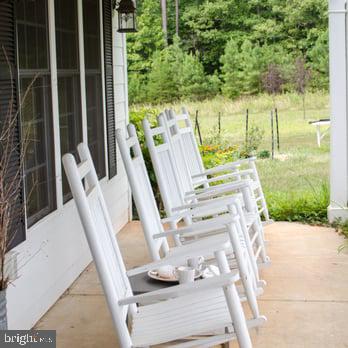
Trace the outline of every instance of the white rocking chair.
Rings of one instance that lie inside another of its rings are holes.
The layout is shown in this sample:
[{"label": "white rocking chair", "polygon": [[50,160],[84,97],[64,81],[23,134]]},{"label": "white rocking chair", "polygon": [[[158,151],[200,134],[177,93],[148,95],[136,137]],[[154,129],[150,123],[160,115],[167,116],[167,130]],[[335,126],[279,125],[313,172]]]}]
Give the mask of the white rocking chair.
[{"label": "white rocking chair", "polygon": [[210,186],[211,179],[204,178],[200,178],[200,185],[204,188],[195,188],[195,183],[193,179],[189,168],[190,164],[187,160],[186,156],[187,150],[185,147],[184,139],[181,133],[180,129],[173,112],[167,111],[167,114],[172,115],[169,120],[163,113],[158,116],[158,125],[166,129],[166,135],[164,136],[169,142],[177,170],[183,184],[186,200],[192,200],[192,198],[200,200],[204,200],[206,196],[210,197],[214,197],[227,194],[236,191],[236,184],[247,180],[249,184],[247,192],[242,190],[246,208],[249,212],[253,212],[257,214],[248,214],[249,220],[252,219],[254,229],[262,234],[262,238],[264,239],[263,227],[260,216],[260,211],[258,207],[258,200],[255,196],[255,180],[251,180],[250,175],[253,171],[251,169],[243,170],[243,175],[241,175],[241,170],[227,175],[234,178],[234,181],[229,181],[221,184]]},{"label": "white rocking chair", "polygon": [[[103,288],[121,348],[143,347],[172,342],[174,347],[208,347],[229,341],[236,337],[240,347],[247,348],[252,347],[248,327],[258,326],[263,320],[262,316],[255,320],[246,321],[238,295],[235,284],[239,278],[238,273],[229,271],[225,266],[227,262],[225,252],[221,249],[214,252],[221,269],[225,269],[222,275],[215,277],[164,289],[137,296],[133,295],[111,222],[94,167],[90,159],[81,159],[81,163],[77,164],[72,154],[67,154],[62,157],[67,177],[78,211],[96,266]],[[176,344],[172,341],[209,333],[220,328],[228,328],[227,334],[215,335],[180,344]],[[139,273],[157,266],[156,262],[138,269]],[[79,145],[80,152],[88,153],[86,145]],[[127,316],[131,327],[127,328]]]},{"label": "white rocking chair", "polygon": [[[164,253],[165,259],[182,252],[190,253],[192,249],[196,253],[201,249],[201,255],[207,258],[212,255],[207,254],[202,246],[216,245],[218,241],[225,241],[230,238],[232,248],[228,254],[234,254],[236,265],[240,272],[243,288],[240,292],[242,299],[246,299],[252,311],[254,318],[260,317],[256,297],[264,292],[262,288],[265,283],[259,280],[258,271],[255,261],[250,259],[248,248],[244,239],[239,212],[238,200],[226,202],[228,213],[223,217],[192,223],[188,226],[164,231],[147,172],[134,125],[128,124],[128,137],[123,134],[123,130],[117,130],[116,135],[120,151],[132,190],[133,196],[142,225],[148,247],[151,255],[154,260],[160,259],[160,250]],[[190,243],[183,245],[179,244],[174,248],[169,249],[167,240],[168,236],[177,237],[190,237]],[[181,211],[181,218],[191,220],[194,211],[199,205]],[[195,240],[191,239],[195,237],[202,237]],[[206,236],[212,234],[214,236]]]},{"label": "white rocking chair", "polygon": [[[190,208],[192,204],[199,204],[193,212],[194,219],[221,214],[226,211],[226,202],[232,201],[236,201],[236,197],[240,198],[240,191],[242,194],[243,200],[249,213],[242,213],[240,210],[241,223],[250,258],[256,274],[257,270],[256,262],[261,266],[268,265],[270,260],[267,255],[263,237],[263,229],[257,209],[251,193],[250,184],[250,180],[241,180],[216,189],[212,187],[204,189],[194,189],[191,178],[187,173],[187,165],[184,157],[182,153],[185,152],[180,135],[168,131],[164,124],[164,117],[163,114],[159,116],[159,126],[152,129],[147,119],[143,119],[143,126],[146,142],[155,172],[167,216],[171,218],[170,222],[172,228],[176,228],[176,224],[180,219],[180,212],[186,208]],[[190,224],[192,220],[186,218],[185,223]],[[179,217],[175,221],[175,217],[179,213]],[[235,192],[233,196],[232,192],[233,188]]]},{"label": "white rocking chair", "polygon": [[193,181],[194,187],[198,187],[204,185],[204,187],[209,187],[211,183],[220,182],[228,183],[235,179],[246,178],[250,178],[252,181],[252,186],[258,207],[259,214],[263,216],[266,224],[274,222],[270,219],[267,205],[258,173],[255,162],[257,158],[253,157],[232,162],[209,169],[205,169],[196,139],[188,111],[183,106],[182,110],[182,114],[177,114],[171,109],[165,111],[166,117],[165,122],[171,121],[174,122],[180,131],[185,148],[185,155],[189,170]]}]

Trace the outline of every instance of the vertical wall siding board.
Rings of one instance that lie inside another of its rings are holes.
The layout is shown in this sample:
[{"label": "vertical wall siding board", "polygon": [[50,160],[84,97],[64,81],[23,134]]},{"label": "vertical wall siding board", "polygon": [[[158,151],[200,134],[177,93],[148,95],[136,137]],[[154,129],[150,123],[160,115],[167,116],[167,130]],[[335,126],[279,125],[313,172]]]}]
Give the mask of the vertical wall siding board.
[{"label": "vertical wall siding board", "polygon": [[[18,86],[17,75],[16,52],[15,12],[15,1],[0,1],[0,128],[6,120],[9,107],[12,102],[12,115],[15,115],[18,109]],[[10,228],[11,234],[9,238],[10,243],[9,248],[13,248],[20,243],[25,240],[25,229],[23,203],[23,187],[21,193],[17,200],[13,202],[11,216],[11,223]],[[13,152],[6,175],[7,178],[13,178],[20,166],[20,121],[18,117],[14,138],[14,142],[18,145],[17,149]],[[10,63],[13,75],[12,79],[3,49],[5,49],[7,57]],[[1,156],[2,147],[0,143],[0,154]]]},{"label": "vertical wall siding board", "polygon": [[109,178],[114,177],[117,173],[117,165],[116,138],[115,134],[116,126],[115,115],[114,96],[113,73],[113,53],[112,30],[112,17],[113,9],[111,0],[103,0],[103,8],[104,52],[105,78],[105,87],[106,107],[107,129],[108,156]]}]

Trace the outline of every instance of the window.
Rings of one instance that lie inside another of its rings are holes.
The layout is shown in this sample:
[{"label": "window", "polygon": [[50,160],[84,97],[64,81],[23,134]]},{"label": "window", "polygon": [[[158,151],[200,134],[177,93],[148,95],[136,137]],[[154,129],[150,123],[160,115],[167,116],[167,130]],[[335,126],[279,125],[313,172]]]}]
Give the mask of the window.
[{"label": "window", "polygon": [[[80,79],[79,62],[77,8],[77,4],[76,0],[60,0],[55,2],[56,43],[57,61],[58,88],[60,133],[61,153],[62,155],[68,152],[76,154],[77,145],[82,141],[81,99]],[[71,198],[70,190],[63,170],[63,187],[64,203]]]},{"label": "window", "polygon": [[26,152],[24,164],[27,221],[29,226],[55,209],[55,181],[54,164],[51,97],[48,33],[47,17],[47,0],[19,0],[17,4],[17,19],[16,23],[17,29],[20,97],[23,102],[21,110],[22,137],[26,144]]},{"label": "window", "polygon": [[99,1],[95,0],[83,0],[83,16],[84,38],[85,70],[86,92],[87,119],[88,135],[88,143],[91,153],[99,178],[105,177],[105,174],[104,133],[104,123],[102,97],[102,82],[100,36]]}]

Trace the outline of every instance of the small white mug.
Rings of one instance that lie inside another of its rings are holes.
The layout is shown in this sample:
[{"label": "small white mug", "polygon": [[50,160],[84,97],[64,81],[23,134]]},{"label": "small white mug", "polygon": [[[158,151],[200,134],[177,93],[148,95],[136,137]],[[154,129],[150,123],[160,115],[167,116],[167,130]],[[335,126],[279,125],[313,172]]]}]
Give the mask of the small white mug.
[{"label": "small white mug", "polygon": [[158,276],[164,279],[172,279],[175,275],[175,267],[170,265],[165,265],[158,268],[157,271]]},{"label": "small white mug", "polygon": [[187,264],[188,266],[193,268],[197,270],[201,270],[202,266],[202,265],[204,262],[204,257],[202,256],[197,257],[191,258],[187,260]]},{"label": "small white mug", "polygon": [[191,267],[181,266],[176,269],[176,274],[180,284],[184,284],[186,283],[193,282],[195,278],[195,272],[196,272],[195,268]]}]

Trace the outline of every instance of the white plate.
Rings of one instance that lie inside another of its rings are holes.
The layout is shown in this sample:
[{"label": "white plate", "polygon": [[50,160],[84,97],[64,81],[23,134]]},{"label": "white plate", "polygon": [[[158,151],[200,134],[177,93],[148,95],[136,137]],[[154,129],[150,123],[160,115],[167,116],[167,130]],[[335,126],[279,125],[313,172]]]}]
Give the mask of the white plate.
[{"label": "white plate", "polygon": [[[155,270],[151,270],[149,271],[148,272],[148,276],[153,279],[165,282],[176,283],[179,281],[177,277],[174,274],[172,278],[164,278],[158,275],[157,271]],[[201,277],[202,276],[202,272],[196,269],[195,280]]]}]

